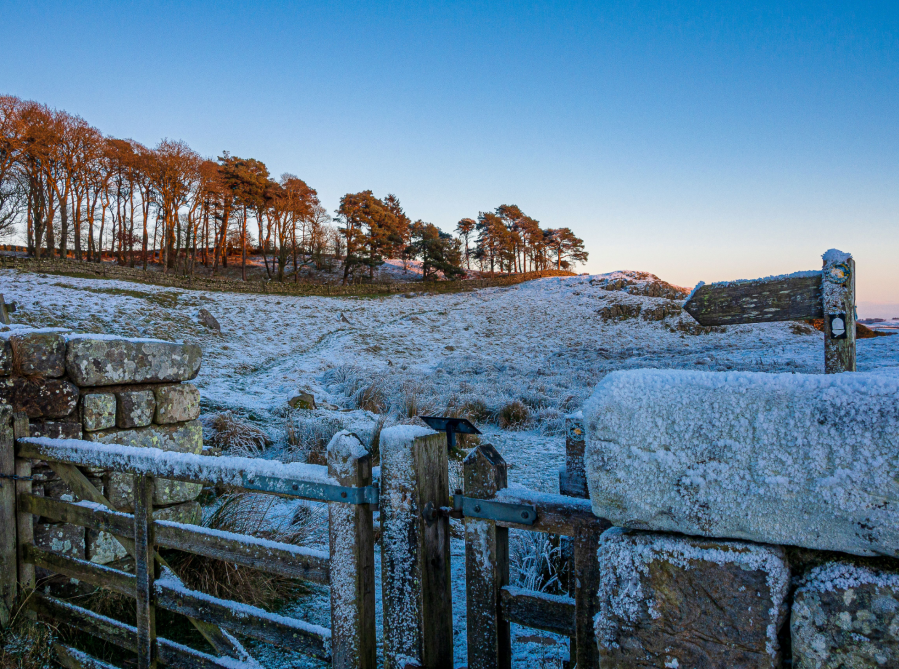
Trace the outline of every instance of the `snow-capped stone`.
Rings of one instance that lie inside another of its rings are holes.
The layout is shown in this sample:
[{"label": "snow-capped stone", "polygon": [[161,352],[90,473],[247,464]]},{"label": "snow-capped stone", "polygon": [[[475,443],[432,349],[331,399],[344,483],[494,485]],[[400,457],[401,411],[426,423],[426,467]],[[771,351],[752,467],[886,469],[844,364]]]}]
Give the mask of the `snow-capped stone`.
[{"label": "snow-capped stone", "polygon": [[58,333],[38,333],[13,334],[9,339],[12,355],[13,374],[24,376],[36,376],[52,378],[61,377],[65,372],[65,360],[66,346],[64,336]]},{"label": "snow-capped stone", "polygon": [[97,335],[69,336],[66,358],[66,370],[70,378],[79,386],[99,386],[155,382],[175,382],[191,380],[198,374],[202,355],[200,347],[194,344],[181,344],[161,341],[104,337]]},{"label": "snow-capped stone", "polygon": [[794,595],[791,617],[792,656],[794,669],[861,669],[869,667],[899,667],[899,574],[880,572],[870,568],[843,562],[830,562],[812,569]]},{"label": "snow-capped stone", "polygon": [[782,548],[739,542],[714,541],[674,535],[645,533],[613,528],[602,534],[598,556],[600,567],[599,612],[594,619],[601,667],[780,667],[778,632],[786,617],[785,599],[789,584],[789,572]]},{"label": "snow-capped stone", "polygon": [[596,388],[584,409],[587,433],[586,466],[593,511],[618,526],[791,545],[853,553],[899,555],[899,375],[887,372],[822,375],[636,370],[609,374]]}]

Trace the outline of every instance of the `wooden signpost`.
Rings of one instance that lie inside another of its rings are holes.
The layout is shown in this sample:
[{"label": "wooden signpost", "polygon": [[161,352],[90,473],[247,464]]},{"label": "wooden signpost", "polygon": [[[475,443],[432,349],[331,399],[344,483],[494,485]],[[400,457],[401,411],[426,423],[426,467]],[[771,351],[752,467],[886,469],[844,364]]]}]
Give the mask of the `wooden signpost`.
[{"label": "wooden signpost", "polygon": [[687,300],[683,308],[703,326],[712,326],[805,319],[823,319],[825,336],[825,373],[837,373],[856,370],[855,264],[850,254],[832,249],[823,254],[823,269],[819,271],[800,272],[790,275],[753,280],[724,282],[707,285],[700,283]]}]

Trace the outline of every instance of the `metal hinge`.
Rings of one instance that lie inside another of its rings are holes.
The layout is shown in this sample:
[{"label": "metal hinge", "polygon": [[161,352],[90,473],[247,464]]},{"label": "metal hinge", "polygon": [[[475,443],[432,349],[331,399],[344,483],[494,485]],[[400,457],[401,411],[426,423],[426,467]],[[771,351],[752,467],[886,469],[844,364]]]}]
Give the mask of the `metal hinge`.
[{"label": "metal hinge", "polygon": [[337,502],[356,505],[365,504],[377,505],[379,501],[379,489],[377,485],[373,485],[361,487],[350,487],[308,482],[299,480],[291,480],[274,477],[260,476],[251,477],[244,475],[241,487],[247,489],[298,497],[329,502]]},{"label": "metal hinge", "polygon": [[524,525],[531,525],[535,524],[537,517],[536,507],[532,505],[510,503],[466,497],[458,491],[453,497],[453,508],[445,507],[435,508],[432,502],[428,502],[425,506],[422,513],[426,521],[430,524],[439,517],[466,518],[477,518]]}]

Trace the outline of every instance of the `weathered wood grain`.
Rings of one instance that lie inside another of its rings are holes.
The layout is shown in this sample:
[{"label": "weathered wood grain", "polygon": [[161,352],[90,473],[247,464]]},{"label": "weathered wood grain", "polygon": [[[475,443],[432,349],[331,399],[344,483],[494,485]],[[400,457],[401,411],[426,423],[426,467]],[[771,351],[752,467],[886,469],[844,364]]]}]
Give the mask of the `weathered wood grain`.
[{"label": "weathered wood grain", "polygon": [[594,628],[594,618],[598,610],[597,595],[600,582],[600,570],[597,554],[601,531],[596,523],[586,523],[578,525],[573,542],[573,563],[575,615],[575,629],[572,659],[580,669],[595,669],[599,661]]},{"label": "weathered wood grain", "polygon": [[11,617],[17,595],[18,573],[18,563],[16,543],[16,530],[17,516],[15,483],[14,479],[16,468],[14,449],[13,413],[11,405],[0,405],[0,627],[6,626]]},{"label": "weathered wood grain", "polygon": [[[509,581],[508,530],[489,520],[466,518],[464,522],[465,532],[468,666],[480,669],[508,669],[511,665],[511,645],[509,623],[501,614],[501,590]],[[471,498],[490,499],[507,486],[507,466],[501,455],[490,444],[482,444],[468,454],[463,465],[464,495]]]},{"label": "weathered wood grain", "polygon": [[[326,552],[310,550],[299,552],[294,547],[284,544],[283,548],[255,543],[252,537],[245,537],[245,542],[238,536],[233,538],[198,526],[184,526],[162,521],[154,521],[157,546],[185,551],[212,558],[231,562],[262,571],[287,577],[301,579],[327,585],[330,581],[330,561]],[[125,539],[133,534],[133,515],[99,509],[92,509],[67,502],[32,495],[28,495],[19,500],[20,508],[27,513],[106,532]]]},{"label": "weathered wood grain", "polygon": [[[825,281],[824,290],[824,301],[825,363],[825,373],[856,372],[856,343],[857,333],[856,329],[855,280],[855,261],[851,258],[845,264],[850,272],[844,284],[841,285]],[[829,314],[845,314],[845,324],[846,338],[834,339]],[[825,261],[823,271],[826,276],[835,263]]]},{"label": "weathered wood grain", "polygon": [[156,669],[158,655],[157,651],[154,598],[154,583],[156,579],[156,564],[152,513],[155,482],[153,478],[145,475],[135,475],[133,484],[134,496],[134,526],[136,605],[136,619],[138,651],[138,669]]},{"label": "weathered wood grain", "polygon": [[533,525],[526,525],[502,522],[497,524],[505,527],[523,529],[529,531],[542,532],[567,536],[575,536],[578,526],[586,523],[595,525],[600,532],[611,526],[608,522],[598,518],[593,514],[590,500],[560,495],[541,493],[521,488],[507,488],[498,492],[494,499],[498,501],[536,506],[537,518]]},{"label": "weathered wood grain", "polygon": [[822,278],[819,272],[812,276],[803,276],[788,278],[712,284],[700,287],[684,305],[684,309],[702,326],[713,326],[793,320],[812,318],[822,318]]},{"label": "weathered wood grain", "polygon": [[205,621],[255,639],[306,654],[326,661],[330,659],[330,636],[311,631],[299,622],[294,624],[253,614],[245,609],[238,610],[225,603],[182,589],[172,589],[163,582],[156,585],[158,607]]},{"label": "weathered wood grain", "polygon": [[[27,605],[44,620],[66,625],[130,651],[137,652],[137,629],[133,626],[120,622],[36,591],[29,599]],[[159,637],[158,641],[159,661],[164,665],[188,669],[251,669],[251,665],[232,659],[220,659]]]},{"label": "weathered wood grain", "polygon": [[547,595],[543,593],[512,588],[507,586],[501,590],[501,606],[504,619],[509,622],[569,637],[575,636],[575,602],[573,598]]},{"label": "weathered wood grain", "polygon": [[[377,665],[373,512],[370,505],[355,505],[329,503],[329,539],[331,575],[330,597],[332,616],[332,668],[337,669],[375,669]],[[359,455],[338,454],[329,450],[328,473],[344,486],[367,486],[372,484],[371,456],[365,452],[360,443]]]},{"label": "weathered wood grain", "polygon": [[65,669],[119,669],[112,665],[95,658],[77,649],[58,643],[54,643],[53,647],[58,662]]},{"label": "weathered wood grain", "polygon": [[[21,549],[22,546],[33,543],[33,529],[34,521],[30,514],[24,513],[17,507],[16,521],[17,565],[19,589],[23,591],[29,591],[35,587],[35,571],[33,566],[24,561]],[[15,464],[15,473],[18,479],[15,483],[15,490],[17,499],[23,495],[31,494],[32,490],[32,462],[27,459],[16,457]],[[13,430],[15,439],[24,438],[30,436],[30,428],[28,416],[23,412],[16,412],[13,417]]]},{"label": "weathered wood grain", "polygon": [[29,563],[97,587],[103,587],[126,596],[135,597],[136,593],[135,579],[134,575],[56,552],[31,545],[25,545],[23,554]]},{"label": "weathered wood grain", "polygon": [[452,630],[452,599],[450,579],[449,519],[435,513],[426,519],[423,514],[424,508],[437,509],[447,505],[449,498],[446,434],[438,433],[400,440],[391,444],[389,453],[382,450],[381,504],[382,540],[382,598],[384,609],[384,648],[385,668],[396,669],[411,661],[436,669],[453,669]]}]

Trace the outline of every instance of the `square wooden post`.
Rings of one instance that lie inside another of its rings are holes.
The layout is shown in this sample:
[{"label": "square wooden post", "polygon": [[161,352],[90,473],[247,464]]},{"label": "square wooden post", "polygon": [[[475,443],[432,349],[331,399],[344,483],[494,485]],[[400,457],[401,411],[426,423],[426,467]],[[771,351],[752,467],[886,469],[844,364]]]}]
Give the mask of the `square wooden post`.
[{"label": "square wooden post", "polygon": [[12,406],[4,404],[0,406],[0,626],[8,625],[17,595],[18,574],[17,567],[16,497],[14,439]]},{"label": "square wooden post", "polygon": [[[329,506],[329,539],[331,574],[332,668],[337,669],[376,669],[374,535],[372,510],[370,505],[355,505],[333,502]],[[371,457],[356,436],[348,432],[339,432],[328,445],[328,472],[342,486],[362,487],[372,485]]]},{"label": "square wooden post", "polygon": [[136,592],[136,615],[138,663],[138,669],[155,669],[157,665],[157,652],[154,603],[155,599],[154,586],[156,578],[156,570],[153,507],[152,503],[155,485],[153,477],[142,475],[134,475],[134,528]]},{"label": "square wooden post", "polygon": [[418,427],[398,426],[383,430],[380,439],[381,458],[382,596],[384,611],[384,656],[386,669],[402,669],[411,661],[429,669],[453,669],[452,601],[449,518],[437,512],[449,503],[448,463],[446,434]]},{"label": "square wooden post", "polygon": [[[508,530],[489,520],[466,518],[464,522],[465,527],[468,667],[480,669],[508,669],[511,665],[511,647],[509,623],[503,617],[501,611],[501,589],[509,583]],[[507,467],[505,461],[492,445],[482,444],[470,453],[464,461],[464,493],[466,497],[488,499],[507,486]]]},{"label": "square wooden post", "polygon": [[599,537],[602,531],[600,524],[589,523],[578,525],[573,542],[573,575],[575,610],[575,636],[572,640],[572,651],[571,656],[572,666],[576,666],[580,669],[593,669],[598,666],[598,653],[594,628],[594,617],[597,612],[597,594],[599,589],[600,573],[598,558]]},{"label": "square wooden post", "polygon": [[856,371],[856,316],[855,293],[855,263],[849,254],[832,249],[823,255],[822,288],[822,299],[825,339],[825,373],[839,373],[849,371]]},{"label": "square wooden post", "polygon": [[[34,565],[26,561],[24,555],[24,546],[33,544],[33,535],[34,519],[32,515],[19,509],[17,501],[16,528],[18,579],[20,592],[29,592],[35,588],[35,570]],[[30,459],[17,457],[15,461],[15,473],[18,478],[15,482],[16,496],[17,500],[24,495],[32,494],[32,463]],[[30,437],[30,427],[27,415],[23,412],[16,412],[13,417],[13,431],[15,440]]]}]

